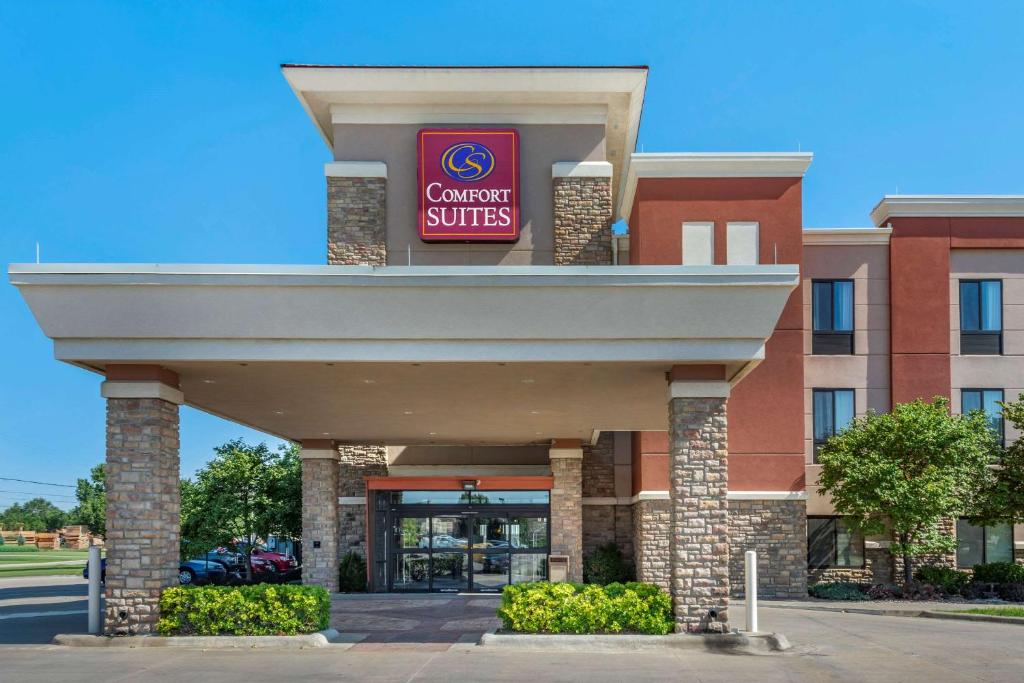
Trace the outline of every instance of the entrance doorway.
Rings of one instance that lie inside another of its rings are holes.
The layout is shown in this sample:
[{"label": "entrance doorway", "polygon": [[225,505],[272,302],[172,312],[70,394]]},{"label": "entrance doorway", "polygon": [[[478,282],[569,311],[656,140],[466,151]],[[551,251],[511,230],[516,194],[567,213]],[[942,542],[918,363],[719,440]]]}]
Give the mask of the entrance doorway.
[{"label": "entrance doorway", "polygon": [[549,491],[391,491],[383,494],[389,497],[386,518],[387,589],[391,591],[414,592],[464,592],[497,593],[507,584],[546,579],[550,532]]}]

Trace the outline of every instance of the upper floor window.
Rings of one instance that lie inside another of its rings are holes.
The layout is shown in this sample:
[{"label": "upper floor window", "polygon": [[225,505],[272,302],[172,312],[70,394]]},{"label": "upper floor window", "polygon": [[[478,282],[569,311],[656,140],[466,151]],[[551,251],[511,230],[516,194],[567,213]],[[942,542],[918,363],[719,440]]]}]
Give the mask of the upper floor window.
[{"label": "upper floor window", "polygon": [[853,335],[854,325],[854,284],[852,280],[814,280],[812,284],[812,353],[817,354],[852,354],[854,349]]},{"label": "upper floor window", "polygon": [[759,224],[755,222],[728,222],[726,234],[727,257],[726,262],[730,265],[755,265],[759,263]]},{"label": "upper floor window", "polygon": [[864,566],[864,541],[863,536],[848,526],[842,517],[809,517],[807,521],[808,537],[808,566],[811,571],[829,568],[860,568]]},{"label": "upper floor window", "polygon": [[853,420],[855,412],[854,403],[854,391],[850,389],[813,389],[813,461],[817,463],[817,456],[820,449],[831,437],[843,429]]},{"label": "upper floor window", "polygon": [[1002,389],[962,389],[961,399],[961,413],[965,414],[978,410],[983,411],[989,423],[991,429],[1000,443],[1004,442],[1005,435],[1002,409],[999,403],[1004,400],[1004,393]]},{"label": "upper floor window", "polygon": [[957,565],[959,569],[967,569],[979,564],[995,562],[1014,562],[1014,551],[1013,528],[1008,524],[1000,524],[988,526],[975,526],[965,519],[957,519]]},{"label": "upper floor window", "polygon": [[682,227],[682,265],[712,265],[714,261],[714,222],[683,222]]},{"label": "upper floor window", "polygon": [[1002,282],[998,280],[960,280],[960,330],[961,354],[984,354],[997,355],[1002,353]]}]

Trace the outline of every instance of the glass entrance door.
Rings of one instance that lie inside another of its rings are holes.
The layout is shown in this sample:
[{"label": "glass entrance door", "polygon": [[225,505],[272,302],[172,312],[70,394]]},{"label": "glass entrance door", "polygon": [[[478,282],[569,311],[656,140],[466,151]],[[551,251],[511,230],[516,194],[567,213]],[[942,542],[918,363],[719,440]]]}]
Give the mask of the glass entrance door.
[{"label": "glass entrance door", "polygon": [[[393,501],[388,513],[389,537],[389,590],[423,592],[499,592],[510,583],[542,580],[547,577],[547,557],[549,549],[549,506],[545,504],[522,504],[520,495],[508,497],[519,503],[514,505],[492,504],[479,498],[458,506],[444,499],[442,504],[435,505],[418,500],[409,506]],[[546,502],[546,492],[516,492],[516,494],[543,493]]]}]

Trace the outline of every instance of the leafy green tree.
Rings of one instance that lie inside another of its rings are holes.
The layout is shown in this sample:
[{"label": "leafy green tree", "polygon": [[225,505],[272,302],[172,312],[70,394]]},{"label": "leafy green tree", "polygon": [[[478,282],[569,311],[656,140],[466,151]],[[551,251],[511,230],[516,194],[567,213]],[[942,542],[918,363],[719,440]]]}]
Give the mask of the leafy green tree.
[{"label": "leafy green tree", "polygon": [[182,552],[185,557],[201,555],[216,546],[225,546],[242,554],[247,578],[252,579],[251,553],[256,542],[273,534],[295,536],[301,527],[301,473],[297,447],[285,447],[273,453],[265,443],[251,445],[239,438],[216,448],[214,458],[191,480],[183,480],[181,486],[182,509],[181,514]]},{"label": "leafy green tree", "polygon": [[950,415],[948,399],[937,397],[931,403],[920,400],[895,406],[889,414],[870,413],[858,418],[824,445],[817,456],[822,468],[819,483],[823,493],[830,496],[836,511],[864,534],[880,534],[891,528],[894,538],[890,553],[903,559],[905,582],[911,582],[913,574],[912,561],[917,556],[955,551],[955,539],[939,533],[938,524],[943,519],[968,514],[976,508],[979,496],[991,477],[990,464],[999,447],[981,411],[963,415]]},{"label": "leafy green tree", "polygon": [[78,478],[75,494],[79,504],[69,513],[70,523],[86,525],[92,533],[101,536],[105,536],[105,519],[106,501],[105,478],[105,464],[101,463],[91,469],[89,479]]},{"label": "leafy green tree", "polygon": [[43,497],[38,497],[21,504],[14,503],[0,514],[0,527],[15,529],[22,527],[27,530],[36,531],[50,531],[61,528],[66,525],[68,516],[65,512]]},{"label": "leafy green tree", "polygon": [[[979,521],[987,523],[998,523],[1003,522],[1013,524],[1024,521],[1024,439],[1019,439],[1005,448],[982,497],[977,517]],[[1001,403],[1004,421],[1009,422],[1019,431],[1024,431],[1024,394],[1020,394],[1016,401]]]}]

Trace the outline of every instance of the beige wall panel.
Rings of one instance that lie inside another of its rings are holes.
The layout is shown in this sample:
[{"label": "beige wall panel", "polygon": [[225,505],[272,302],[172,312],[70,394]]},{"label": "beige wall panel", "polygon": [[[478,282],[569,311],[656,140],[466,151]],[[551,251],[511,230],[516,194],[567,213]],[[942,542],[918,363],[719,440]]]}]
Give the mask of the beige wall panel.
[{"label": "beige wall panel", "polygon": [[888,279],[889,271],[888,244],[858,246],[840,245],[804,246],[804,276],[810,278],[851,278]]}]

